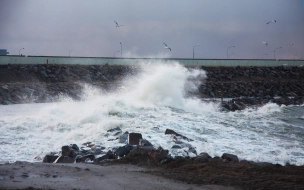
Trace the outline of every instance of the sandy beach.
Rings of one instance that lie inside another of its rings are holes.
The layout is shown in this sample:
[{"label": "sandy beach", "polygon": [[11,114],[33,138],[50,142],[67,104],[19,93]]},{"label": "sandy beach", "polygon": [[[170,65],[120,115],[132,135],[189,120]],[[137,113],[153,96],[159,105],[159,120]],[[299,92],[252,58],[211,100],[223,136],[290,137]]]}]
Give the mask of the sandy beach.
[{"label": "sandy beach", "polygon": [[182,182],[158,176],[152,174],[153,171],[146,168],[127,164],[112,165],[74,164],[52,164],[40,163],[18,162],[13,163],[0,164],[0,189],[59,189],[64,190],[79,189],[103,189],[107,190],[134,189],[140,189],[153,190],[157,189],[178,190],[194,190],[198,189],[209,190],[233,190],[238,188],[216,185],[199,185],[182,183]]}]

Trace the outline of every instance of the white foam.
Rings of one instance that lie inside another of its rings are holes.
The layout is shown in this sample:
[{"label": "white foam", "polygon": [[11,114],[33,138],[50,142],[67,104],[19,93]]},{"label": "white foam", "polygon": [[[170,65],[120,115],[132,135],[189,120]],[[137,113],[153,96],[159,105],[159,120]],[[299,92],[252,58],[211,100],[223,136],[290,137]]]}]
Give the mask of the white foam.
[{"label": "white foam", "polygon": [[196,70],[189,71],[176,63],[160,62],[155,62],[143,63],[142,68],[143,72],[136,76],[125,81],[124,88],[117,92],[109,94],[94,88],[89,85],[85,85],[85,90],[83,94],[83,101],[74,102],[69,99],[59,103],[41,104],[31,104],[0,106],[0,144],[1,161],[16,160],[35,161],[35,157],[42,157],[48,152],[60,150],[61,146],[74,143],[79,144],[90,141],[108,147],[118,146],[117,141],[108,141],[117,138],[108,134],[107,130],[118,127],[125,131],[142,133],[143,137],[153,144],[170,150],[174,143],[171,136],[163,134],[167,128],[172,129],[195,141],[187,142],[188,146],[176,151],[169,151],[173,155],[184,155],[190,145],[196,149],[198,153],[206,152],[213,156],[220,156],[224,153],[236,154],[242,159],[257,161],[264,161],[283,164],[287,162],[303,166],[304,160],[303,139],[299,137],[304,132],[300,130],[304,122],[292,124],[284,119],[289,112],[288,119],[300,118],[291,113],[303,112],[303,106],[299,106],[292,109],[288,107],[281,107],[275,104],[267,104],[257,109],[248,109],[241,111],[225,113],[219,112],[217,104],[201,102],[199,99],[186,97],[185,88],[192,84],[191,90],[195,90],[198,84],[196,82],[190,83],[193,79],[199,77],[204,80],[205,72]]}]

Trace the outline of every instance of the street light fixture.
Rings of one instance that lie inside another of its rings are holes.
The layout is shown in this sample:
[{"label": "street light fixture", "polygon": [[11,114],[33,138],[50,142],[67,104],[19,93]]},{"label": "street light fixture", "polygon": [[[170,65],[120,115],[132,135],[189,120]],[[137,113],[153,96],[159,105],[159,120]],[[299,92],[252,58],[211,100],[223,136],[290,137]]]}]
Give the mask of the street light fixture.
[{"label": "street light fixture", "polygon": [[122,43],[120,41],[121,49],[121,58],[122,56]]},{"label": "street light fixture", "polygon": [[117,51],[115,52],[114,53],[114,57],[115,59],[115,54],[121,51]]},{"label": "street light fixture", "polygon": [[281,49],[283,47],[277,47],[279,48],[275,48],[274,51],[274,60],[275,58],[275,52],[277,49]]},{"label": "street light fixture", "polygon": [[228,54],[228,50],[231,48],[232,48],[236,46],[231,46],[227,48],[227,60],[229,56]]},{"label": "street light fixture", "polygon": [[20,51],[24,49],[25,48],[21,48],[20,50],[19,48],[19,56],[20,54],[21,56]]},{"label": "street light fixture", "polygon": [[194,60],[194,56],[195,52],[194,54],[194,48],[201,45],[198,44],[194,46],[193,49],[193,58]]},{"label": "street light fixture", "polygon": [[70,58],[70,53],[74,50],[70,50],[72,51],[69,51],[69,56]]},{"label": "street light fixture", "polygon": [[264,54],[262,57],[263,60],[264,58],[264,56],[269,54]]}]

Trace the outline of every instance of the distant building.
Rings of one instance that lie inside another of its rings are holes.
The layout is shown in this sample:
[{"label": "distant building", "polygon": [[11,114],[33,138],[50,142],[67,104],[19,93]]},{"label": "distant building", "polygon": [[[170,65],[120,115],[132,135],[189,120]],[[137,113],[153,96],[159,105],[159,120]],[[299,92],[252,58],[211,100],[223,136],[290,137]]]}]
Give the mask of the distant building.
[{"label": "distant building", "polygon": [[6,49],[0,49],[0,55],[5,55],[9,54],[9,51],[8,53]]}]

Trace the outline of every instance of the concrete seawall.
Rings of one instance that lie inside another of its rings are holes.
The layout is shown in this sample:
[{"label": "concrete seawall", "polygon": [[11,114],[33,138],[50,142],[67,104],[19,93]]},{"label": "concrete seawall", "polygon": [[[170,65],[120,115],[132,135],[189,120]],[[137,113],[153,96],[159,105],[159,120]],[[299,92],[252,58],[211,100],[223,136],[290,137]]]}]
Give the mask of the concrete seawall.
[{"label": "concrete seawall", "polygon": [[304,60],[283,60],[261,59],[189,59],[167,58],[163,59],[159,58],[154,59],[148,58],[122,58],[100,57],[69,57],[47,56],[0,56],[0,65],[13,64],[56,64],[79,65],[106,65],[104,64],[113,65],[134,65],[142,63],[147,63],[152,61],[157,60],[169,63],[177,62],[183,65],[188,66],[220,66],[227,67],[244,66],[242,67],[251,66],[266,67],[289,66],[304,66]]}]

